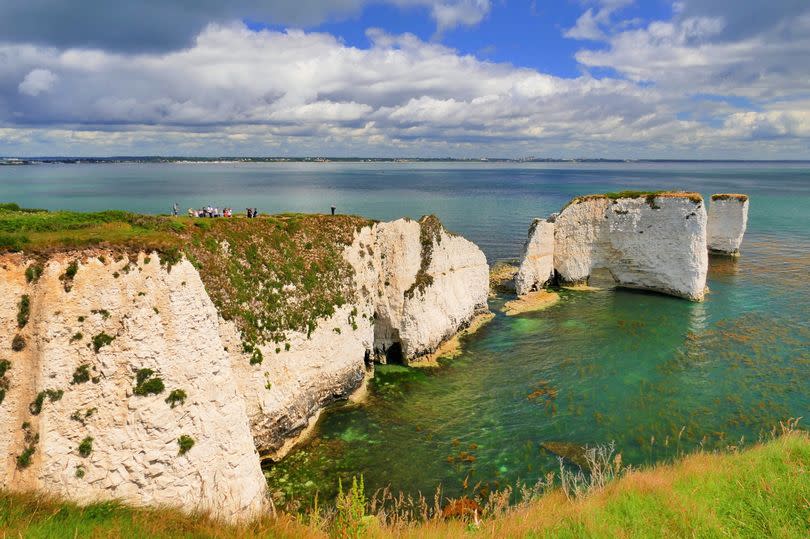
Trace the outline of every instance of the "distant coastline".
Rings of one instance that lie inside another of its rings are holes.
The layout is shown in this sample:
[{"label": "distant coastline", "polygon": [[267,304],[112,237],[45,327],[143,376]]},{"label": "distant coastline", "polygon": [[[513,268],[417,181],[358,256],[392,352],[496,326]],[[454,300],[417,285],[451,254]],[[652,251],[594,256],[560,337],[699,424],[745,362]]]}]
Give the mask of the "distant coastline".
[{"label": "distant coastline", "polygon": [[59,156],[55,157],[0,157],[0,166],[17,166],[51,164],[114,164],[133,163],[156,164],[168,163],[187,164],[278,163],[810,163],[810,160],[750,160],[728,159],[630,159],[592,158],[541,158],[537,157],[515,158],[484,157],[480,158],[464,158],[364,157],[283,157],[279,156],[263,157],[233,157],[227,156],[211,157],[155,156],[70,157]]}]

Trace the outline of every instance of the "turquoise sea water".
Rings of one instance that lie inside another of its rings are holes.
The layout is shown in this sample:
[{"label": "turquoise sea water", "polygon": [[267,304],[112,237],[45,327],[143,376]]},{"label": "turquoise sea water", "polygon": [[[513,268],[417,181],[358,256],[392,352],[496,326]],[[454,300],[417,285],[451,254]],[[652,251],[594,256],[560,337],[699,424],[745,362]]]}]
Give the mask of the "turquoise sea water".
[{"label": "turquoise sea water", "polygon": [[[754,440],[784,418],[810,415],[810,164],[773,163],[537,164],[426,164],[85,165],[0,167],[0,198],[29,206],[91,210],[114,208],[165,213],[176,199],[182,206],[256,206],[265,211],[326,211],[332,203],[341,211],[382,219],[436,213],[450,229],[478,243],[491,261],[518,257],[531,219],[557,210],[574,195],[629,189],[682,189],[703,192],[742,192],[751,195],[749,227],[739,260],[712,258],[707,301],[699,303],[632,291],[563,292],[560,303],[544,311],[511,318],[501,315],[464,341],[464,353],[439,369],[417,370],[396,366],[378,367],[366,405],[334,408],[320,423],[317,436],[267,472],[273,489],[298,498],[334,493],[336,478],[364,474],[368,491],[388,485],[395,490],[430,493],[440,482],[448,495],[461,493],[466,478],[467,492],[533,480],[557,466],[555,457],[540,447],[545,441],[595,445],[613,441],[627,463],[644,464],[702,445],[713,447]],[[490,306],[496,311],[505,298],[494,298]]]}]

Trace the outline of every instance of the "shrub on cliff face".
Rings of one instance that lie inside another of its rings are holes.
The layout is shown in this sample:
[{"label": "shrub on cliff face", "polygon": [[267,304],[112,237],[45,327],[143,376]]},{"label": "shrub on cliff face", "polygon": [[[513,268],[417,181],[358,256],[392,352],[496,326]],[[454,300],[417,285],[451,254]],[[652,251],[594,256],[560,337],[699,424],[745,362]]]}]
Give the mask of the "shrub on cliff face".
[{"label": "shrub on cliff face", "polygon": [[37,281],[43,273],[44,268],[40,263],[35,263],[28,266],[25,271],[26,281],[29,283],[33,283]]},{"label": "shrub on cliff face", "polygon": [[62,280],[65,291],[68,292],[72,289],[72,283],[79,269],[78,265],[78,261],[72,260],[68,265],[64,273],[60,276],[60,280]]},{"label": "shrub on cliff face", "polygon": [[93,449],[93,437],[87,436],[81,442],[78,447],[78,452],[80,456],[84,458],[88,457],[91,453]]},{"label": "shrub on cliff face", "polygon": [[30,315],[30,296],[26,295],[22,295],[20,301],[18,305],[18,312],[17,317],[18,327],[23,328],[28,323]]},{"label": "shrub on cliff face", "polygon": [[161,378],[155,375],[155,373],[152,369],[146,368],[137,370],[136,375],[136,384],[133,390],[134,395],[143,396],[153,394],[158,394],[164,391],[165,387]]},{"label": "shrub on cliff face", "polygon": [[170,392],[169,396],[165,400],[165,402],[169,403],[171,408],[173,408],[177,405],[184,404],[187,397],[187,395],[185,391],[181,389],[175,389]]},{"label": "shrub on cliff face", "polygon": [[116,338],[103,332],[96,335],[92,338],[92,347],[97,354],[102,347],[110,345],[113,341]]},{"label": "shrub on cliff face", "polygon": [[6,393],[10,386],[10,381],[6,375],[7,371],[11,368],[11,362],[5,359],[0,361],[0,404],[2,404],[4,400]]},{"label": "shrub on cliff face", "polygon": [[90,379],[90,365],[86,364],[80,364],[75,370],[73,374],[73,378],[71,384],[74,385],[88,382]]},{"label": "shrub on cliff face", "polygon": [[30,466],[33,456],[36,451],[36,447],[39,441],[39,434],[32,433],[30,423],[26,422],[22,426],[24,434],[24,440],[25,446],[23,450],[16,458],[16,464],[18,469],[23,470]]},{"label": "shrub on cliff face", "polygon": [[21,335],[17,334],[12,340],[11,347],[14,352],[19,352],[25,349],[26,345],[25,338]]},{"label": "shrub on cliff face", "polygon": [[190,436],[184,434],[179,437],[177,441],[179,448],[178,454],[183,455],[187,453],[195,444],[195,440]]},{"label": "shrub on cliff face", "polygon": [[175,247],[174,247],[161,250],[160,255],[161,266],[162,265],[170,272],[172,267],[181,261],[183,254],[181,250]]},{"label": "shrub on cliff face", "polygon": [[416,276],[414,282],[409,289],[405,291],[404,296],[410,299],[415,295],[416,291],[423,292],[425,289],[433,284],[433,277],[427,271],[432,261],[433,245],[441,243],[441,234],[444,229],[437,217],[433,215],[428,215],[421,218],[419,222],[420,226],[421,260],[421,264]]},{"label": "shrub on cliff face", "polygon": [[33,415],[38,415],[41,413],[46,397],[47,397],[50,402],[60,401],[64,394],[64,390],[46,389],[47,390],[40,391],[35,398],[29,405],[29,412]]}]

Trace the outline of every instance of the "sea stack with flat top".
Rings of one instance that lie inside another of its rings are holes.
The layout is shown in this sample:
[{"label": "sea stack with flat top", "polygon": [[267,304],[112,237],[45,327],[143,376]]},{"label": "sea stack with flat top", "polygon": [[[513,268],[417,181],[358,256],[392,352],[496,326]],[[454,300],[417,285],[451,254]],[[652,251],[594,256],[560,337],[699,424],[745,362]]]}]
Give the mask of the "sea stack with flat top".
[{"label": "sea stack with flat top", "polygon": [[[705,294],[708,257],[706,246],[707,215],[701,194],[682,192],[622,192],[575,197],[551,223],[544,222],[553,228],[553,268],[556,280],[563,285],[586,284],[594,270],[607,270],[618,286],[659,292],[696,301],[702,300]],[[537,257],[538,251],[529,247],[538,242],[538,227],[532,227],[529,241],[516,281],[519,295],[544,285],[547,280],[545,267],[535,267],[543,257]]]},{"label": "sea stack with flat top", "polygon": [[707,244],[709,253],[730,256],[740,256],[740,247],[747,225],[749,202],[749,197],[744,194],[723,193],[711,195],[711,203],[708,214],[708,223]]},{"label": "sea stack with flat top", "polygon": [[524,246],[523,254],[519,268],[514,277],[515,291],[520,297],[530,292],[538,290],[550,282],[554,276],[554,216],[547,219],[535,219],[529,229],[528,238]]}]

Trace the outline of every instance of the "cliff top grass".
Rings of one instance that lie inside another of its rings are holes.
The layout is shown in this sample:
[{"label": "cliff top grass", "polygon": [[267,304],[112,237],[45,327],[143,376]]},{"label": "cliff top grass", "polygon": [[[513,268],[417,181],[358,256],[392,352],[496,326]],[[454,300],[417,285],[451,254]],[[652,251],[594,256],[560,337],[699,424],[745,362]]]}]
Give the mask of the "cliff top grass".
[{"label": "cliff top grass", "polygon": [[21,251],[35,255],[80,248],[105,245],[121,248],[142,247],[156,250],[178,244],[177,235],[187,228],[178,220],[165,217],[142,215],[116,210],[90,213],[21,208],[15,203],[0,204],[0,252]]},{"label": "cliff top grass", "polygon": [[650,206],[654,206],[654,202],[656,198],[685,198],[696,204],[704,202],[701,194],[694,192],[666,191],[639,191],[625,190],[627,191],[612,192],[593,194],[575,197],[562,208],[564,209],[573,204],[577,204],[591,200],[606,199],[614,201],[621,199],[632,199],[645,198],[647,202]]},{"label": "cliff top grass", "polygon": [[141,215],[122,211],[109,211],[90,213],[25,209],[13,204],[2,204],[0,208],[0,253],[19,251],[33,258],[43,258],[60,252],[81,258],[93,249],[127,255],[133,263],[139,252],[158,252],[162,263],[170,268],[184,255],[198,270],[208,293],[223,318],[234,321],[242,332],[246,352],[253,354],[253,362],[260,363],[262,358],[255,345],[274,341],[277,352],[282,349],[288,331],[311,332],[319,318],[330,316],[336,309],[352,299],[350,283],[354,271],[342,256],[343,248],[352,243],[356,230],[373,222],[357,216],[308,214],[282,214],[249,219],[238,216],[230,218],[197,218]]},{"label": "cliff top grass", "polygon": [[711,195],[711,201],[720,200],[738,200],[743,203],[749,199],[748,195],[744,194],[734,193],[723,193],[719,194],[715,194]]},{"label": "cliff top grass", "polygon": [[[415,538],[524,537],[761,537],[807,538],[810,527],[810,439],[806,433],[794,432],[748,449],[726,453],[700,453],[689,455],[675,463],[629,473],[579,497],[569,498],[559,488],[494,515],[485,515],[475,524],[472,515],[452,518],[447,510],[429,521],[399,520],[392,524],[361,510],[362,497],[338,505],[337,516],[331,519],[307,518],[280,513],[276,517],[266,516],[241,526],[227,526],[201,515],[187,516],[170,509],[141,509],[110,502],[82,506],[41,495],[0,491],[0,527],[11,537],[125,537],[129,538],[210,537],[223,538],[272,537],[411,537]],[[443,501],[445,509],[459,501]]]}]

